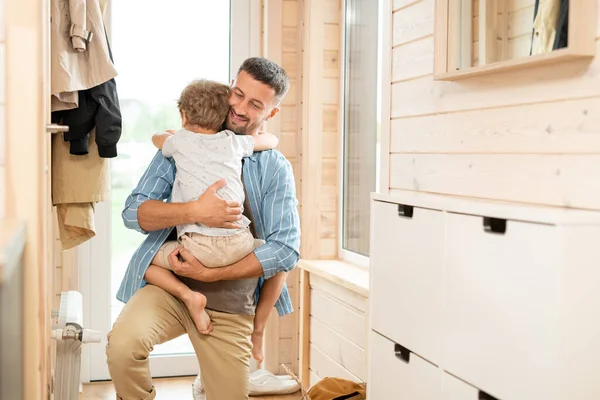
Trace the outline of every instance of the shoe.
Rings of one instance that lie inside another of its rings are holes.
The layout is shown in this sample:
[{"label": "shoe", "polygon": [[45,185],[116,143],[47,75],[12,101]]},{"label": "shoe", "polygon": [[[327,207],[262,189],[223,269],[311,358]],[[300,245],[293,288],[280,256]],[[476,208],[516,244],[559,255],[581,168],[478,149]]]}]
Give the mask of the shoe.
[{"label": "shoe", "polygon": [[269,375],[274,376],[278,379],[283,380],[293,380],[293,377],[290,375],[274,375],[268,371],[261,369],[257,370],[254,370],[256,371],[250,373],[250,378],[249,376],[250,381],[255,380],[261,379]]},{"label": "shoe", "polygon": [[249,385],[249,396],[255,396],[285,394],[289,394],[294,393],[300,390],[298,383],[289,375],[281,376],[277,376],[265,370],[257,370],[250,374]]},{"label": "shoe", "polygon": [[[300,390],[298,383],[289,375],[275,375],[265,370],[256,370],[249,375],[249,395],[252,396],[272,395],[281,394],[291,394]],[[201,382],[200,375],[198,375],[193,384],[193,400],[206,400],[206,394]]]},{"label": "shoe", "polygon": [[206,400],[206,396],[205,391],[202,385],[200,377],[200,374],[198,374],[193,384],[192,383],[193,395],[193,400]]}]

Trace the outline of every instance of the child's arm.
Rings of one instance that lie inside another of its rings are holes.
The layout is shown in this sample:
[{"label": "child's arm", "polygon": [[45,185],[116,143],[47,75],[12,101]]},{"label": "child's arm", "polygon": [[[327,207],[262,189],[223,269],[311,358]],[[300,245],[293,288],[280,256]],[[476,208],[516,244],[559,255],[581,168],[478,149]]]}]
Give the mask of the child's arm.
[{"label": "child's arm", "polygon": [[176,131],[171,130],[167,130],[167,131],[160,133],[154,134],[152,137],[152,141],[155,146],[159,149],[162,149],[165,141],[168,137],[172,136],[175,132]]},{"label": "child's arm", "polygon": [[279,141],[277,137],[270,133],[262,132],[257,135],[252,137],[254,140],[254,151],[263,151],[273,149],[277,146]]}]

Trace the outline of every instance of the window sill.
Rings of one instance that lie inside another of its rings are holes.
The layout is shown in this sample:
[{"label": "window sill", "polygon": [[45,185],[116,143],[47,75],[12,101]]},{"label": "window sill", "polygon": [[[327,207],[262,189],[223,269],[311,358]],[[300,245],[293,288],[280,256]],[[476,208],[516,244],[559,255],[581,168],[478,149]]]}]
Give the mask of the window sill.
[{"label": "window sill", "polygon": [[309,260],[301,259],[298,264],[298,268],[328,280],[347,289],[357,293],[367,298],[369,297],[369,271],[367,268],[360,266],[341,260]]}]

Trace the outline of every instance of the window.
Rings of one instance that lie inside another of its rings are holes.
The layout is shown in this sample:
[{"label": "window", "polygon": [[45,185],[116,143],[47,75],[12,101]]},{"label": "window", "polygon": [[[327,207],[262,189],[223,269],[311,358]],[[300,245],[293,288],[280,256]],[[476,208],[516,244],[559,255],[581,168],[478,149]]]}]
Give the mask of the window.
[{"label": "window", "polygon": [[342,258],[366,258],[369,254],[370,208],[370,193],[377,190],[378,174],[378,146],[381,122],[380,115],[380,97],[381,78],[380,73],[381,39],[381,27],[378,21],[380,2],[371,0],[345,0],[343,72],[344,76],[343,97],[343,146],[341,236],[341,249],[340,254]]}]

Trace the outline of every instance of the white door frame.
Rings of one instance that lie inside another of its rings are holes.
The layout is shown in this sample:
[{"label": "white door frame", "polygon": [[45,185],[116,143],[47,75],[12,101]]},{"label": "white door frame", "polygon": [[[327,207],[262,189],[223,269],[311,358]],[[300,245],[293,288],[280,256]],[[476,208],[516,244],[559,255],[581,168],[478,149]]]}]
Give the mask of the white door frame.
[{"label": "white door frame", "polygon": [[[110,240],[111,215],[109,202],[97,204],[95,213],[96,237],[78,247],[77,252],[79,271],[79,287],[83,297],[84,326],[89,329],[100,330],[106,335],[110,329],[111,313],[110,298],[106,293],[111,293],[110,278],[111,263]],[[231,0],[230,79],[236,76],[238,68],[246,58],[261,55],[261,15],[262,11],[261,0]],[[110,380],[105,355],[106,339],[100,344],[89,344],[82,347],[81,378],[82,383],[100,380]],[[195,375],[198,371],[196,356],[170,356],[153,356],[150,360],[150,367],[153,377]],[[110,28],[110,4],[112,0],[108,0],[107,25]]]}]

